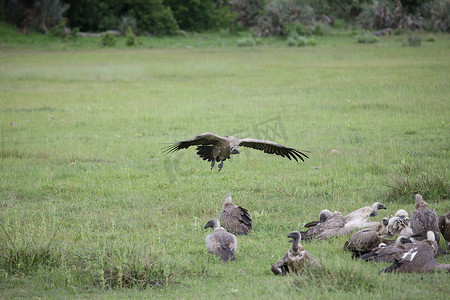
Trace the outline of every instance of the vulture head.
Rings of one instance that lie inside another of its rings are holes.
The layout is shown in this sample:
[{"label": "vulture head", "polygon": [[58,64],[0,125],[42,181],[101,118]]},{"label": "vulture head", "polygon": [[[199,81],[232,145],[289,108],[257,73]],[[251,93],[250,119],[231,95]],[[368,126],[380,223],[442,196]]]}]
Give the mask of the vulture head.
[{"label": "vulture head", "polygon": [[395,214],[394,217],[403,217],[405,218],[409,216],[407,211],[403,209],[398,210]]},{"label": "vulture head", "polygon": [[324,223],[327,220],[332,218],[333,216],[333,215],[330,210],[325,209],[320,212],[319,217],[320,223]]},{"label": "vulture head", "polygon": [[384,227],[387,226],[389,222],[389,218],[385,217],[382,219],[382,224]]},{"label": "vulture head", "polygon": [[219,220],[215,219],[213,219],[209,220],[204,226],[204,229],[211,228],[212,228],[213,233],[219,226],[220,228],[220,225]]},{"label": "vulture head", "polygon": [[225,203],[232,203],[232,196],[230,194],[226,194],[225,199]]},{"label": "vulture head", "polygon": [[301,236],[300,232],[296,231],[290,233],[286,236],[293,239],[288,242],[292,242],[293,244],[292,248],[295,252],[296,251],[300,248],[298,247]]},{"label": "vulture head", "polygon": [[404,245],[407,243],[412,243],[412,240],[411,239],[404,236],[399,236],[396,241],[396,245],[402,248],[404,248]]},{"label": "vulture head", "polygon": [[427,202],[424,201],[422,195],[420,194],[416,194],[414,195],[415,205],[415,209],[417,209],[422,206],[428,207],[426,206],[428,206]]},{"label": "vulture head", "polygon": [[427,231],[427,240],[429,240],[435,242],[435,235],[433,231]]},{"label": "vulture head", "polygon": [[385,206],[379,202],[375,202],[372,206],[372,214],[371,212],[370,216],[373,217],[377,215],[379,210],[382,209],[386,209],[386,206]]}]

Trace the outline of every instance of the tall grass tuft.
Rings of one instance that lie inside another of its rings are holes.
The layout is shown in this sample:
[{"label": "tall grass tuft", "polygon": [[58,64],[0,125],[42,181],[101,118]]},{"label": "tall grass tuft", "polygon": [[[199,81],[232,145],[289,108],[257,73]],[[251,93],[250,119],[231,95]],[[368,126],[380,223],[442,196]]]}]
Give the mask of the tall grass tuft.
[{"label": "tall grass tuft", "polygon": [[2,231],[0,234],[0,269],[10,275],[27,275],[43,268],[49,269],[59,267],[62,263],[64,259],[62,252],[59,250],[54,242],[55,233],[49,241],[44,244],[40,244],[35,241],[15,241],[1,223],[0,225]]},{"label": "tall grass tuft", "polygon": [[410,203],[413,195],[416,193],[420,193],[425,199],[431,199],[436,201],[449,199],[450,195],[450,186],[447,175],[447,169],[443,167],[438,173],[428,170],[420,170],[410,165],[403,161],[398,171],[389,175],[387,179],[388,193],[387,191],[386,200],[406,203]]},{"label": "tall grass tuft", "polygon": [[92,251],[89,253],[84,252],[81,254],[77,255],[78,258],[74,265],[80,270],[80,274],[87,281],[89,286],[105,289],[116,289],[135,288],[142,289],[150,287],[154,287],[163,286],[176,283],[173,281],[174,273],[167,273],[154,259],[151,254],[144,249],[140,248],[118,247],[111,246],[101,251]]}]

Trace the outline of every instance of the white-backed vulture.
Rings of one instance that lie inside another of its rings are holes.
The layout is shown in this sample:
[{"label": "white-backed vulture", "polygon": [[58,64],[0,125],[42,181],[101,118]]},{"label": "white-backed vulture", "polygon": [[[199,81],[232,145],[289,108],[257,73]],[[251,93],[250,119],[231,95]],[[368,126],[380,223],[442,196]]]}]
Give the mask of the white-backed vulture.
[{"label": "white-backed vulture", "polygon": [[379,202],[375,202],[372,207],[366,206],[368,207],[363,207],[345,216],[344,217],[345,227],[351,231],[355,229],[359,230],[365,228],[375,225],[375,226],[380,223],[376,222],[371,222],[370,217],[377,216],[379,209],[386,209],[386,206],[385,206]]},{"label": "white-backed vulture", "polygon": [[377,226],[372,227],[363,229],[355,233],[348,239],[344,245],[344,250],[351,251],[353,252],[353,257],[357,257],[364,253],[366,253],[377,247],[383,240],[387,232],[387,226],[389,219],[387,218],[383,218],[382,223]]},{"label": "white-backed vulture", "polygon": [[396,213],[389,221],[387,228],[388,232],[388,236],[392,237],[393,236],[404,236],[409,237],[414,234],[413,233],[412,229],[410,226],[410,220],[408,216],[408,213],[403,209],[399,209]]},{"label": "white-backed vulture", "polygon": [[233,204],[231,195],[227,194],[225,198],[224,209],[220,217],[220,222],[223,227],[230,233],[242,235],[243,234],[248,234],[252,229],[252,220],[250,215],[247,210],[239,206]]},{"label": "white-backed vulture", "polygon": [[313,239],[326,239],[332,237],[339,236],[351,233],[352,230],[345,228],[344,218],[340,212],[334,212],[331,218],[328,218],[325,222],[317,224],[316,226],[310,228],[305,232],[301,232],[302,240],[307,241]]},{"label": "white-backed vulture", "polygon": [[396,258],[399,259],[404,253],[408,251],[408,246],[412,243],[411,239],[403,236],[399,236],[396,241],[394,245],[384,246],[385,244],[381,247],[380,246],[367,253],[360,256],[360,258],[366,261],[379,262],[394,262]]},{"label": "white-backed vulture", "polygon": [[214,254],[219,257],[226,262],[230,260],[234,260],[237,249],[237,240],[236,236],[230,233],[226,232],[224,228],[220,226],[219,220],[215,219],[210,219],[204,226],[205,230],[210,227],[212,228],[212,233],[206,236],[206,246],[210,253]]},{"label": "white-backed vulture", "polygon": [[420,194],[414,195],[415,203],[415,210],[410,212],[411,217],[410,221],[412,230],[416,239],[418,240],[422,240],[426,239],[428,231],[433,231],[435,238],[436,242],[439,244],[440,237],[439,236],[438,216],[435,211],[428,208],[428,203],[424,201]]},{"label": "white-backed vulture", "polygon": [[415,242],[400,258],[396,258],[391,266],[383,270],[385,272],[399,272],[406,273],[417,272],[421,273],[425,272],[446,271],[450,272],[450,264],[441,264],[436,261],[434,257],[438,249],[436,241],[434,240],[435,236],[433,231],[428,231],[426,240]]},{"label": "white-backed vulture", "polygon": [[323,210],[322,210],[319,215],[319,221],[315,221],[309,222],[304,225],[305,228],[310,228],[315,226],[321,223],[323,223],[327,220],[331,218],[332,218],[333,214],[327,209]]},{"label": "white-backed vulture", "polygon": [[440,230],[447,244],[448,249],[450,249],[450,211],[449,213],[442,215],[439,217],[438,224]]},{"label": "white-backed vulture", "polygon": [[273,264],[271,268],[274,274],[286,276],[288,272],[298,273],[302,271],[306,267],[311,265],[314,266],[321,267],[321,266],[317,259],[306,250],[304,248],[299,242],[301,238],[300,232],[295,231],[288,234],[288,238],[292,238],[292,245],[283,257],[277,263]]},{"label": "white-backed vulture", "polygon": [[240,153],[238,149],[239,146],[247,147],[263,151],[269,154],[274,154],[291,159],[304,161],[304,158],[308,158],[304,150],[300,151],[296,149],[284,146],[271,141],[254,139],[250,138],[241,139],[231,136],[222,137],[209,132],[207,132],[197,136],[192,139],[184,141],[180,141],[163,148],[164,152],[169,153],[175,152],[182,149],[186,149],[192,146],[197,146],[197,154],[204,160],[211,161],[211,171],[213,168],[216,161],[221,163],[218,165],[219,171],[222,169],[223,163],[226,159],[229,159],[231,154],[238,154]]}]

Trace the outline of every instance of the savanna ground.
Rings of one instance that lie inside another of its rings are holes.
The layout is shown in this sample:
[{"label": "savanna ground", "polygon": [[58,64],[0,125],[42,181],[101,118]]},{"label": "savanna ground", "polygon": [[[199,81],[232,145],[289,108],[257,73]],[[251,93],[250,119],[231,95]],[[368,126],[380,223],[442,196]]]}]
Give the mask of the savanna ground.
[{"label": "savanna ground", "polygon": [[[334,34],[321,38],[315,47],[287,47],[285,42],[275,40],[257,47],[237,48],[235,38],[202,36],[159,40],[159,44],[135,48],[98,49],[96,40],[79,47],[75,44],[10,42],[4,37],[0,46],[0,117],[1,139],[0,158],[0,222],[1,226],[0,297],[113,297],[213,298],[390,299],[395,298],[446,299],[450,291],[450,274],[378,274],[387,264],[371,264],[353,260],[342,248],[346,237],[303,243],[324,265],[324,270],[311,270],[300,276],[276,277],[269,268],[290,246],[286,235],[312,220],[325,208],[346,213],[381,200],[387,207],[375,220],[392,215],[400,208],[413,210],[413,192],[420,192],[439,215],[449,211],[450,75],[449,35],[434,34],[434,42],[423,42],[421,47],[403,46],[408,35],[387,37],[372,45],[357,44],[350,34]],[[226,135],[267,139],[310,152],[310,160],[298,163],[245,148],[225,163],[221,173],[196,157],[194,148],[166,156],[160,151],[167,143],[190,138],[205,131]],[[225,263],[207,253],[203,237],[209,233],[201,227],[211,218],[218,217],[226,193],[232,194],[235,203],[248,209],[253,216],[254,230],[249,236],[239,236],[236,262]],[[440,263],[450,263],[450,256],[438,257]]]}]

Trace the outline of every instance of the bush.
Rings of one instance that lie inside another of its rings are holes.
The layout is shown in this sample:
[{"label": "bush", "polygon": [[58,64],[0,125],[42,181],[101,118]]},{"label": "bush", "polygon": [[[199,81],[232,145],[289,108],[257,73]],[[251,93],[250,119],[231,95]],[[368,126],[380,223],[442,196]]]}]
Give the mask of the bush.
[{"label": "bush", "polygon": [[141,45],[140,44],[140,42],[137,36],[136,36],[131,28],[132,27],[128,27],[127,29],[126,36],[126,45],[130,47],[135,46]]},{"label": "bush", "polygon": [[292,23],[297,24],[302,24],[303,26],[307,26],[313,23],[315,15],[311,7],[305,3],[292,0],[274,0],[265,5],[262,15],[259,17],[256,29],[259,36],[271,36],[269,35],[287,36],[288,33],[285,27]]},{"label": "bush", "polygon": [[252,37],[250,36],[245,37],[240,39],[238,39],[237,43],[239,47],[244,47],[253,46],[257,45],[257,41]]},{"label": "bush", "polygon": [[229,0],[229,4],[231,11],[237,14],[236,19],[238,23],[242,26],[247,28],[255,26],[257,23],[257,19],[261,10],[263,9],[263,4],[261,0]]},{"label": "bush", "polygon": [[293,22],[286,24],[285,30],[287,35],[289,36],[293,34],[296,34],[300,36],[309,34],[308,33],[308,29],[303,25],[299,23],[291,23]]},{"label": "bush", "polygon": [[69,9],[69,5],[62,3],[58,0],[43,0],[41,1],[34,1],[33,8],[25,10],[25,18],[22,22],[21,26],[32,28],[37,30],[43,33],[48,34],[50,29],[62,23],[65,19],[62,15]]},{"label": "bush", "polygon": [[421,38],[419,36],[415,35],[411,36],[409,36],[408,40],[408,44],[411,46],[421,46]]},{"label": "bush", "polygon": [[356,36],[356,38],[358,43],[368,44],[372,44],[378,42],[379,39],[373,35],[369,33],[361,33]]},{"label": "bush", "polygon": [[104,47],[115,47],[116,43],[116,39],[115,36],[109,33],[108,33],[101,35],[101,45]]},{"label": "bush", "polygon": [[287,42],[288,46],[296,46],[300,47],[310,45],[308,46],[313,46],[317,45],[317,41],[315,39],[304,37],[306,36],[300,36],[295,33],[293,33],[288,37]]},{"label": "bush", "polygon": [[441,31],[445,32],[450,30],[450,1],[446,0],[432,0],[427,3],[423,4],[420,9],[421,15],[426,19],[428,24],[427,29]]}]

